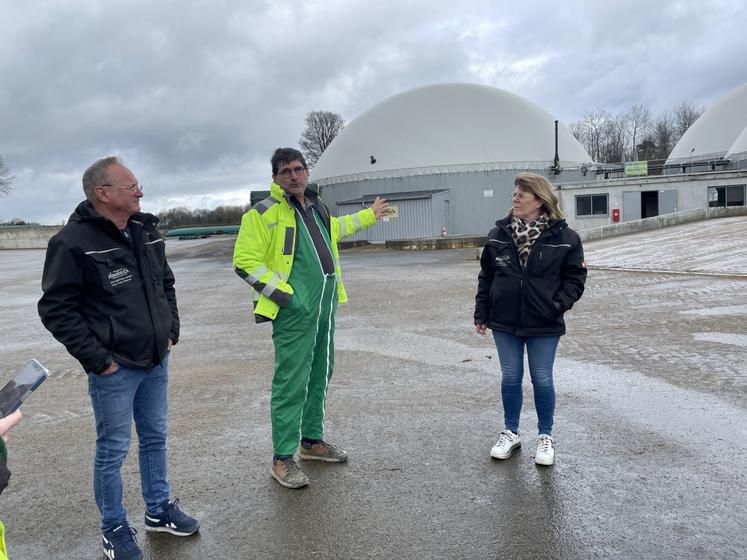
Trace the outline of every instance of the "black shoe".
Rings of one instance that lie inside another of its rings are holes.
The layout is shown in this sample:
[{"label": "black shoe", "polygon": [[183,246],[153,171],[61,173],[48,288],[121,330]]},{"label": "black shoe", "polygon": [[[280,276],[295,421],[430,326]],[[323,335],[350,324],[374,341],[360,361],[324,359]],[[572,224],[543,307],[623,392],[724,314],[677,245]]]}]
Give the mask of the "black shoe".
[{"label": "black shoe", "polygon": [[[145,518],[145,527],[148,532],[166,532],[178,536],[188,536],[193,534],[198,531],[200,524],[197,520],[181,511],[178,506],[179,498],[173,501],[167,500],[161,504],[162,510],[161,514],[152,514],[146,511]],[[118,556],[116,560],[120,560]]]},{"label": "black shoe", "polygon": [[103,548],[105,556],[112,560],[143,560],[142,552],[135,539],[136,529],[129,527],[126,521],[113,529],[103,532],[102,537]]}]

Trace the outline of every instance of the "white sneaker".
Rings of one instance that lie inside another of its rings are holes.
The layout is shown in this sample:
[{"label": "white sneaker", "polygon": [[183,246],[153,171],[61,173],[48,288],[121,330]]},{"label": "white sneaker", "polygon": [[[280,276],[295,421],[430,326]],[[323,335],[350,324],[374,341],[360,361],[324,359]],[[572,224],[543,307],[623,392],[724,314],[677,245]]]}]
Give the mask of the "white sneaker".
[{"label": "white sneaker", "polygon": [[555,455],[554,448],[554,441],[552,437],[546,434],[540,434],[537,441],[537,448],[535,456],[535,464],[549,466],[554,464],[554,459]]},{"label": "white sneaker", "polygon": [[505,430],[500,433],[498,441],[491,450],[490,455],[496,459],[507,459],[513,454],[514,450],[521,447],[521,442],[518,435],[509,430]]}]

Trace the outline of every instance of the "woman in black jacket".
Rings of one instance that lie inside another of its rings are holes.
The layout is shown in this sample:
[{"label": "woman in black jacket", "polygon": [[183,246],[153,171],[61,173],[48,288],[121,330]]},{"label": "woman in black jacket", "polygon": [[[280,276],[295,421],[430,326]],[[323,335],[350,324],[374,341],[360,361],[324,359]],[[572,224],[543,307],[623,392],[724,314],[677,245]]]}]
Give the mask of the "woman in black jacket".
[{"label": "woman in black jacket", "polygon": [[563,316],[583,294],[586,277],[586,270],[580,238],[566,223],[551,185],[547,179],[534,173],[521,173],[516,177],[512,205],[507,217],[497,221],[482,252],[474,319],[477,333],[484,335],[487,329],[491,329],[498,352],[502,371],[501,388],[505,426],[491,452],[492,458],[507,459],[521,444],[518,432],[522,400],[522,387],[524,352],[526,348],[538,420],[538,438],[535,462],[541,465],[552,465],[554,461],[554,442],[551,436],[555,403],[555,392],[553,382],[553,365],[559,338],[566,332]]}]

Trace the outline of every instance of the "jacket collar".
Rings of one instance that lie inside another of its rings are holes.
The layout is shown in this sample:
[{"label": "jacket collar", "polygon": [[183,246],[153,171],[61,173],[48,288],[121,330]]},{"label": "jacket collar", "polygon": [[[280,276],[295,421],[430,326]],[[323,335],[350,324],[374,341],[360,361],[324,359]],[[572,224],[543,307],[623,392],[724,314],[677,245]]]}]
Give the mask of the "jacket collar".
[{"label": "jacket collar", "polygon": [[[561,231],[567,227],[565,219],[560,219],[550,220],[544,230],[543,235],[547,234],[550,232]],[[511,234],[511,223],[512,215],[508,214],[507,216],[496,221],[495,224],[498,228]]]},{"label": "jacket collar", "polygon": [[[496,221],[494,225],[501,227],[509,225],[513,216],[511,212],[506,216]],[[565,223],[565,219],[561,218],[562,219],[549,220],[547,223],[547,227],[550,228],[562,223]]]},{"label": "jacket collar", "polygon": [[[99,214],[87,199],[78,205],[71,215],[68,221],[69,223],[78,222],[85,222],[94,223],[103,226],[109,223],[113,225],[111,221]],[[137,212],[128,218],[128,225],[134,223],[140,225],[145,228],[154,228],[160,220],[154,215],[149,213]]]},{"label": "jacket collar", "polygon": [[[280,185],[273,181],[271,184],[270,189],[271,197],[280,202],[284,200],[290,203],[290,196],[284,191]],[[304,193],[304,197],[308,197],[312,203],[316,203],[319,197],[319,186],[315,183],[309,183],[306,188]]]}]

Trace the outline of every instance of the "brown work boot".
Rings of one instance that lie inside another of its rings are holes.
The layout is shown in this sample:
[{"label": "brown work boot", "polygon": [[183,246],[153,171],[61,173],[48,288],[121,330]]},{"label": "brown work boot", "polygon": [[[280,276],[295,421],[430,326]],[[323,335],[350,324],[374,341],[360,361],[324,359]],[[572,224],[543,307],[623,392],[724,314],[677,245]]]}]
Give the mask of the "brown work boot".
[{"label": "brown work boot", "polygon": [[309,479],[296,463],[292,457],[278,458],[273,461],[271,472],[271,476],[280,484],[285,487],[296,489],[308,485]]},{"label": "brown work boot", "polygon": [[346,462],[348,458],[347,452],[323,440],[308,446],[302,443],[299,449],[299,456],[305,460],[314,460],[338,463]]}]

